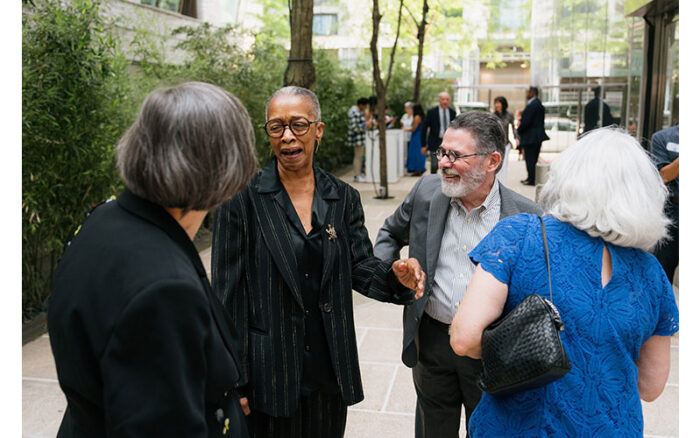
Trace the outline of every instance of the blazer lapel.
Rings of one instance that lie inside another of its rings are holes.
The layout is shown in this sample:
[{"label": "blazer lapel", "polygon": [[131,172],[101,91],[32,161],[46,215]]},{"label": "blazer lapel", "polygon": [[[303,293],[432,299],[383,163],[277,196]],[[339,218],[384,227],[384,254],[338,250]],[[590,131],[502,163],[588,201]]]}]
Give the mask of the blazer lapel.
[{"label": "blazer lapel", "polygon": [[255,210],[256,216],[261,228],[263,239],[274,262],[277,266],[281,276],[291,291],[299,306],[303,309],[303,300],[297,278],[298,271],[294,248],[287,224],[286,215],[281,206],[275,199],[281,189],[281,184],[277,175],[275,158],[263,168],[262,173],[251,196]]},{"label": "blazer lapel", "polygon": [[450,199],[439,190],[433,198],[430,204],[430,209],[428,221],[426,249],[427,265],[427,276],[428,284],[426,289],[430,291],[434,279],[434,275],[440,249],[440,245],[444,231],[447,214],[450,203]]},{"label": "blazer lapel", "polygon": [[314,166],[314,170],[316,175],[316,190],[318,190],[322,198],[327,204],[328,208],[322,225],[324,229],[322,238],[323,260],[324,258],[320,288],[322,294],[324,290],[324,287],[328,280],[338,252],[338,239],[332,236],[333,233],[337,233],[340,227],[335,225],[342,223],[342,213],[345,209],[338,206],[339,195],[336,187],[325,174],[325,172]]},{"label": "blazer lapel", "polygon": [[509,216],[516,215],[520,212],[512,198],[510,190],[503,186],[503,184],[499,184],[499,193],[501,201],[500,211],[500,215],[499,220]]}]

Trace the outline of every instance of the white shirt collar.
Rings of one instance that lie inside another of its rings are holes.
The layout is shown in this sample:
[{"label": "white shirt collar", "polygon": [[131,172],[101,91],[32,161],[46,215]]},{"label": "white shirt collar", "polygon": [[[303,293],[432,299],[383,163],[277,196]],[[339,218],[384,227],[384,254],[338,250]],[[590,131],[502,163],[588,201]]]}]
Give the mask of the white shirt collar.
[{"label": "white shirt collar", "polygon": [[[477,212],[480,214],[486,211],[491,209],[495,205],[499,195],[499,183],[497,178],[494,178],[494,183],[489,193],[484,201],[481,205],[474,208],[471,212]],[[470,213],[463,204],[459,198],[451,198],[450,201],[451,205],[466,214]]]}]

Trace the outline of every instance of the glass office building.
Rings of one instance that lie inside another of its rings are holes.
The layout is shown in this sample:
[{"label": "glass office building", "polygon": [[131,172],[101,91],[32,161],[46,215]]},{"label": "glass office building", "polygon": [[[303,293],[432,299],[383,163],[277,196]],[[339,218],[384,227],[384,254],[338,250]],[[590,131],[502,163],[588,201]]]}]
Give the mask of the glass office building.
[{"label": "glass office building", "polygon": [[[544,143],[543,148],[560,151],[574,141],[584,130],[586,104],[594,98],[594,90],[598,88],[603,101],[609,107],[613,123],[630,131],[645,145],[653,133],[678,122],[678,53],[678,0],[538,0],[530,3],[524,0],[501,0],[507,8],[491,8],[489,35],[482,39],[482,44],[495,44],[501,48],[500,65],[488,64],[491,57],[472,52],[466,59],[461,79],[456,88],[456,103],[462,110],[480,108],[493,111],[493,98],[500,95],[507,97],[512,113],[525,106],[525,92],[530,84],[540,87],[540,97],[547,110],[546,129],[553,141]],[[513,30],[527,28],[530,38],[514,38],[510,42],[502,36],[514,35]],[[602,118],[603,105],[598,100],[598,126]]]}]

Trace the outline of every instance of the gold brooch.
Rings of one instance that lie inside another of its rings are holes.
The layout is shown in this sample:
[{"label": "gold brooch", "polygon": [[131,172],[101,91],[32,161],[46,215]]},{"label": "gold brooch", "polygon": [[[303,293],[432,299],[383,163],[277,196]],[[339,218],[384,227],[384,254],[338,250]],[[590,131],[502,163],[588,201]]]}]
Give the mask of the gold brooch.
[{"label": "gold brooch", "polygon": [[330,224],[329,223],[326,230],[324,230],[328,233],[329,237],[328,236],[329,240],[334,240],[337,238],[337,234],[335,228]]}]

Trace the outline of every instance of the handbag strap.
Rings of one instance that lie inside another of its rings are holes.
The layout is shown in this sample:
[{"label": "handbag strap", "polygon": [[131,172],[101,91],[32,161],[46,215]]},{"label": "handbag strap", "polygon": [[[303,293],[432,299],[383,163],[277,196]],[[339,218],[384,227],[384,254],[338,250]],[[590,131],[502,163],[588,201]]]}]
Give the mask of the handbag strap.
[{"label": "handbag strap", "polygon": [[542,216],[538,216],[539,220],[540,220],[543,239],[544,253],[547,267],[548,281],[550,297],[550,302],[554,303],[553,302],[552,292],[551,275],[550,270],[549,253],[548,249],[546,232],[544,222]]}]

